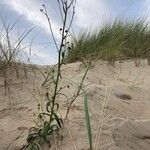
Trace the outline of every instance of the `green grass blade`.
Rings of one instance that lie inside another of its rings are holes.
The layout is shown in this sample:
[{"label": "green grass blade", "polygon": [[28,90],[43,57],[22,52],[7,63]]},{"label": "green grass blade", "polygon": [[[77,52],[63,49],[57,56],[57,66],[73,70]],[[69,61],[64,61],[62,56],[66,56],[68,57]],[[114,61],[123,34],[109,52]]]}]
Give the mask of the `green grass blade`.
[{"label": "green grass blade", "polygon": [[84,98],[84,102],[85,112],[85,116],[87,129],[89,141],[90,146],[90,150],[92,150],[92,134],[90,120],[89,111],[88,104],[88,100],[87,95],[85,92]]}]

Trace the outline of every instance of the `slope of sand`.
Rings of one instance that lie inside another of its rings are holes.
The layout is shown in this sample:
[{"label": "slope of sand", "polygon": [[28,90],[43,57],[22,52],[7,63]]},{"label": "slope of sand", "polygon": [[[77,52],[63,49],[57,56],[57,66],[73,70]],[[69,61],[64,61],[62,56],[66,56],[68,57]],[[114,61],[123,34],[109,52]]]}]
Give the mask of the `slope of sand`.
[{"label": "slope of sand", "polygon": [[[91,68],[85,80],[86,89],[88,94],[93,138],[93,144],[95,145],[99,126],[102,125],[101,132],[98,144],[98,149],[103,150],[150,150],[150,66],[148,66],[145,60],[143,60],[140,67],[134,67],[134,61],[128,61],[120,63],[116,63],[115,68],[113,67],[107,66],[105,62],[98,62]],[[21,81],[17,81],[17,83],[10,86],[10,93],[5,96],[4,94],[3,79],[4,78],[0,77],[0,137],[0,150],[19,150],[26,142],[26,137],[30,127],[35,126],[34,121],[36,121],[36,115],[38,111],[37,102],[38,102],[42,105],[44,104],[43,95],[44,93],[40,86],[43,80],[43,77],[40,73],[40,71],[36,71],[36,79],[32,72],[28,72],[28,78],[23,79],[24,84],[21,86]],[[76,149],[79,150],[88,150],[89,147],[85,122],[83,102],[83,96],[80,96],[75,102],[69,114],[68,119],[65,123],[63,131],[62,130],[63,140],[57,144],[54,141],[51,149],[72,150]],[[75,83],[79,83],[84,73],[84,69],[80,63],[75,63],[64,66],[62,73],[63,77],[61,85],[67,84],[71,88],[61,91],[70,96],[76,88]],[[61,108],[62,115],[65,113],[66,103],[62,97],[59,97],[59,101],[62,107]],[[106,104],[106,111],[102,112],[104,103]],[[47,146],[43,146],[41,150],[48,150]],[[103,114],[105,116],[103,121],[99,122]],[[44,70],[40,69],[43,73]]]}]

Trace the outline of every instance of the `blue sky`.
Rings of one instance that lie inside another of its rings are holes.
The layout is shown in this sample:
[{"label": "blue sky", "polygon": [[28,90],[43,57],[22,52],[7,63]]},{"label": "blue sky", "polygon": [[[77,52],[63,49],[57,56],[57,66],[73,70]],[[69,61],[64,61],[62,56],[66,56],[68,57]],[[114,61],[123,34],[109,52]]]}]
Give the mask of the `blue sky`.
[{"label": "blue sky", "polygon": [[[54,32],[57,39],[59,39],[59,29],[61,26],[60,21],[60,17],[57,4],[57,0],[0,0],[0,4],[1,14],[4,14],[8,16],[8,22],[12,22],[21,15],[21,18],[18,23],[16,27],[14,33],[13,31],[15,37],[17,33],[20,33],[34,26],[36,26],[34,30],[26,40],[26,43],[30,43],[33,38],[33,44],[34,53],[32,59],[32,63],[45,64],[54,64],[57,59],[57,51],[56,51],[51,37],[46,19],[40,11],[42,4],[46,4],[52,23]],[[76,34],[80,33],[80,31],[89,28],[95,28],[102,25],[106,20],[110,21],[117,17],[129,17],[135,19],[143,16],[147,16],[147,21],[150,16],[150,0],[77,0],[74,22],[73,23],[74,29]]]}]

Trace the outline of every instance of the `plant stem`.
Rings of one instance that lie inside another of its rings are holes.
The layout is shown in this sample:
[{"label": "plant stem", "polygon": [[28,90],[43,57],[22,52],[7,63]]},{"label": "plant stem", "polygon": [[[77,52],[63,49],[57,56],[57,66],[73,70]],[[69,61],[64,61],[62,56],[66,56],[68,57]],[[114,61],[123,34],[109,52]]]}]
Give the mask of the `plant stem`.
[{"label": "plant stem", "polygon": [[[54,93],[52,99],[53,99],[52,102],[51,113],[55,110],[54,109],[56,98],[58,87],[60,77],[61,65],[62,65],[61,60],[61,55],[63,47],[63,44],[66,37],[65,32],[67,17],[67,11],[68,9],[66,4],[66,10],[64,11],[65,15],[63,23],[62,33],[61,42],[60,48],[58,52],[58,65],[57,74],[55,88]],[[52,122],[52,118],[53,114],[51,114],[49,124],[50,123]]]}]

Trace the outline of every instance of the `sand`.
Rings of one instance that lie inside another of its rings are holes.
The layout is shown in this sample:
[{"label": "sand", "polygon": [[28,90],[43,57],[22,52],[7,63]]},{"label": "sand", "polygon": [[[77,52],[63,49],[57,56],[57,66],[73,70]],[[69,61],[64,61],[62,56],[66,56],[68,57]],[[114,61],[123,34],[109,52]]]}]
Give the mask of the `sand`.
[{"label": "sand", "polygon": [[[148,66],[146,60],[142,60],[140,67],[134,67],[134,61],[129,60],[121,63],[117,62],[115,67],[107,66],[105,62],[100,61],[94,64],[88,73],[84,83],[88,96],[89,107],[91,120],[94,150],[96,146],[95,142],[98,143],[98,150],[150,150],[150,74],[150,66]],[[43,98],[44,92],[41,85],[44,79],[41,73],[46,71],[40,67],[40,71],[36,69],[36,78],[31,70],[28,73],[28,78],[23,78],[22,80],[12,79],[12,84],[10,87],[10,94],[4,95],[3,79],[1,76],[0,79],[0,150],[20,150],[26,143],[26,138],[30,127],[35,126],[34,120],[35,122],[37,120],[38,108],[38,102],[43,105],[45,103]],[[51,149],[70,150],[88,150],[89,146],[84,114],[83,99],[82,94],[75,102],[69,114],[68,118],[65,122],[64,127],[61,133],[63,137],[57,144],[53,141]],[[62,71],[63,78],[60,86],[65,84],[71,87],[62,91],[70,97],[76,88],[75,84],[80,82],[85,70],[81,64],[82,63],[74,63],[63,66]],[[63,97],[59,97],[58,100],[61,104],[61,108],[60,112],[64,115],[66,108],[66,103]],[[98,131],[100,125],[102,126],[99,142],[96,142],[96,138]],[[42,150],[49,150],[48,146],[43,145]],[[102,116],[104,116],[103,121],[99,122],[100,118],[102,121]],[[102,110],[104,103],[106,109]]]}]

